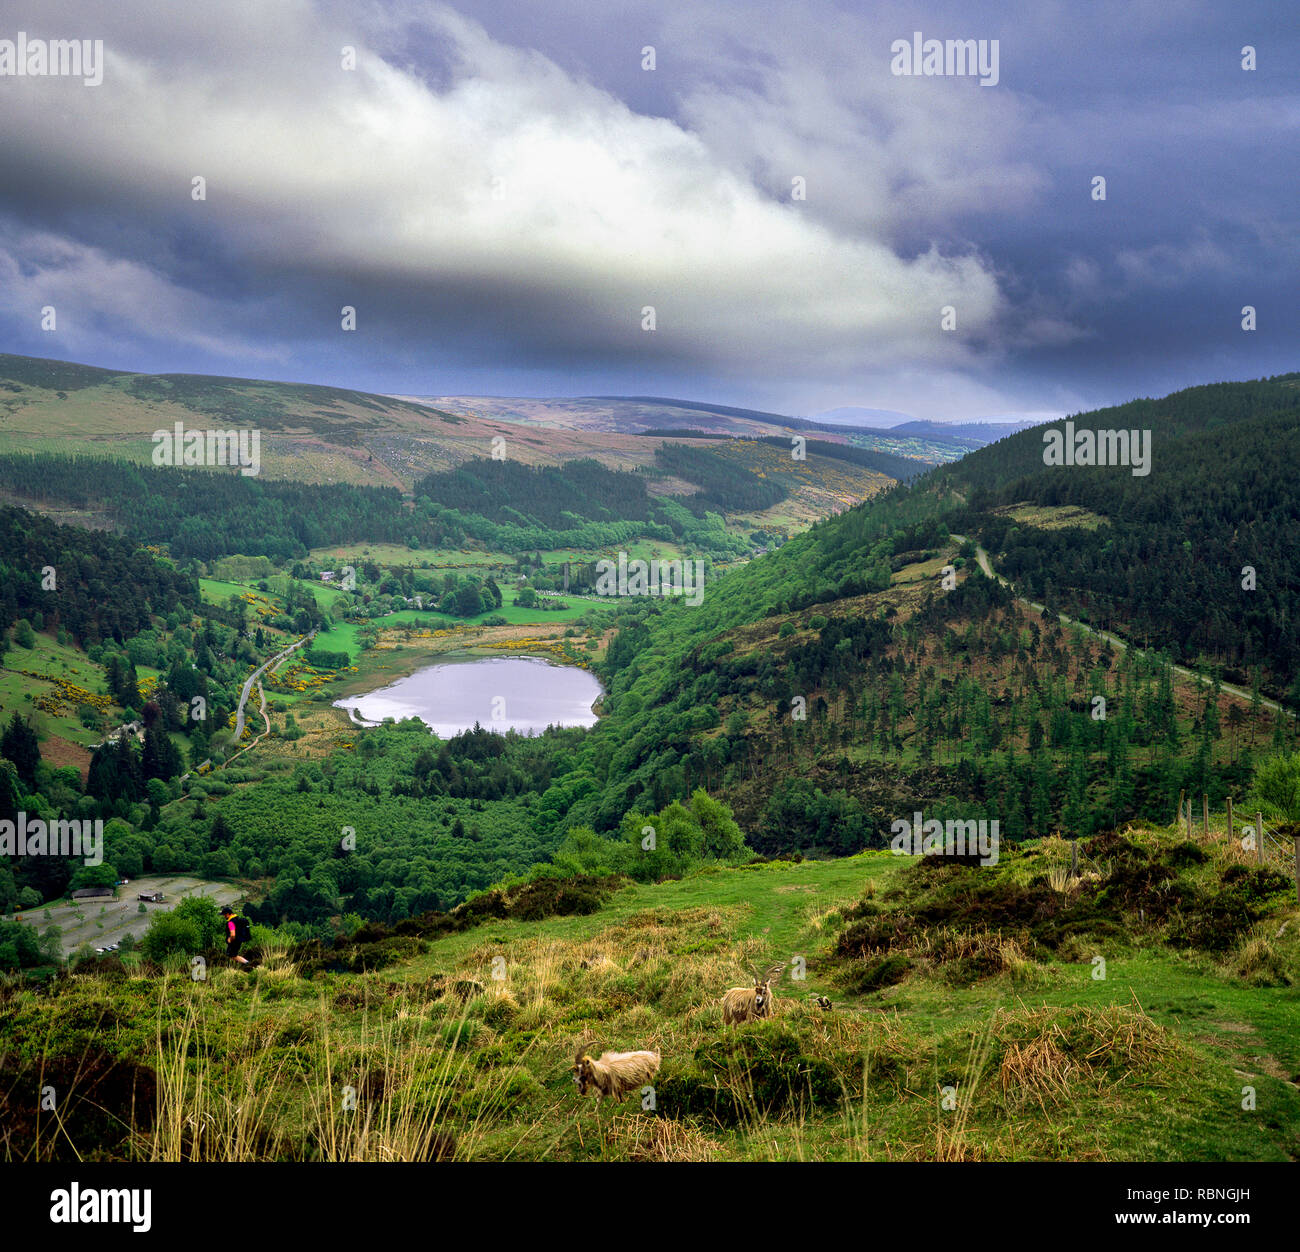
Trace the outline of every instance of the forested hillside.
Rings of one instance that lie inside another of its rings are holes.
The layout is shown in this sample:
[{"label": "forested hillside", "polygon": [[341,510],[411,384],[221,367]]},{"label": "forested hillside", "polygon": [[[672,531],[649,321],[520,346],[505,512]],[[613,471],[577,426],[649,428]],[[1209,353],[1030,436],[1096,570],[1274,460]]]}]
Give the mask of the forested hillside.
[{"label": "forested hillside", "polygon": [[[1137,477],[1128,467],[1044,467],[1042,429],[1026,431],[976,452],[926,479],[926,489],[967,494],[969,508],[946,517],[954,530],[980,534],[1000,570],[1031,595],[1086,621],[1170,651],[1183,663],[1219,666],[1240,683],[1259,665],[1266,692],[1300,706],[1296,669],[1300,658],[1300,579],[1293,566],[1300,547],[1300,489],[1294,469],[1300,462],[1300,375],[1286,375],[1267,380],[1192,388],[1159,400],[1144,400],[1072,418],[1077,429],[1150,430],[1152,437],[1151,474]],[[1018,504],[1079,507],[1103,517],[1106,525],[1049,530],[1020,523],[1005,510]]]},{"label": "forested hillside", "polygon": [[304,556],[310,548],[354,538],[403,543],[413,536],[432,542],[442,532],[430,517],[412,515],[396,489],[339,484],[328,487],[302,483],[262,481],[229,471],[129,465],[100,458],[46,454],[0,456],[0,492],[34,502],[56,501],[63,506],[102,513],[138,543],[165,544],[176,559],[196,558],[204,561],[236,553],[282,560]]},{"label": "forested hillside", "polygon": [[[1000,817],[1013,836],[1101,828],[1133,816],[1165,815],[1183,787],[1220,798],[1240,789],[1258,753],[1290,744],[1294,725],[1253,702],[1227,698],[1217,682],[1201,688],[1174,674],[1173,661],[1217,665],[1224,681],[1242,681],[1258,666],[1263,687],[1294,698],[1296,592],[1284,556],[1300,542],[1300,491],[1285,468],[1300,451],[1296,388],[1287,380],[1199,389],[1075,419],[1081,428],[1150,424],[1154,438],[1154,472],[1140,479],[1128,468],[1052,471],[1043,466],[1041,430],[1028,430],[817,526],[769,557],[727,575],[695,610],[669,604],[624,613],[605,664],[611,695],[573,774],[558,779],[546,803],[569,823],[611,830],[630,808],[652,808],[698,784],[728,796],[759,849],[850,851],[880,839],[885,815],[917,796]],[[974,548],[950,539],[955,532],[977,537],[1019,591],[1152,647],[1127,651],[1034,613],[975,569]],[[1258,568],[1260,591],[1240,589],[1245,564]],[[1056,525],[1056,512],[1076,519],[1084,509],[1096,525]],[[1039,507],[1033,525],[1010,508],[1027,501]],[[961,581],[950,590],[939,581],[946,561]],[[1280,453],[1262,464],[1259,447]]]},{"label": "forested hillside", "polygon": [[277,562],[305,557],[311,548],[361,541],[421,547],[454,546],[473,540],[500,551],[517,552],[568,545],[602,546],[630,542],[643,535],[667,539],[686,537],[711,554],[747,552],[748,545],[723,531],[720,523],[694,525],[679,504],[661,504],[652,512],[642,476],[607,470],[593,462],[578,463],[576,488],[568,481],[569,467],[538,470],[520,464],[485,461],[420,482],[414,506],[396,488],[269,481],[211,470],[126,465],[97,458],[20,454],[0,457],[0,492],[33,506],[49,503],[102,515],[139,543],[164,544],[175,558],[207,561],[234,554],[268,557]]},{"label": "forested hillside", "polygon": [[80,644],[93,645],[106,638],[120,643],[150,626],[152,615],[198,610],[197,583],[120,536],[59,525],[41,516],[16,508],[4,507],[0,509],[0,632],[7,632],[19,619],[37,620],[42,628],[58,633],[65,632]]},{"label": "forested hillside", "polygon": [[644,477],[625,472],[611,471],[593,460],[573,461],[561,467],[535,467],[508,460],[478,459],[446,472],[427,476],[416,484],[415,492],[449,509],[480,515],[498,523],[512,522],[520,526],[540,526],[556,530],[570,529],[584,521],[652,520],[652,503]]}]

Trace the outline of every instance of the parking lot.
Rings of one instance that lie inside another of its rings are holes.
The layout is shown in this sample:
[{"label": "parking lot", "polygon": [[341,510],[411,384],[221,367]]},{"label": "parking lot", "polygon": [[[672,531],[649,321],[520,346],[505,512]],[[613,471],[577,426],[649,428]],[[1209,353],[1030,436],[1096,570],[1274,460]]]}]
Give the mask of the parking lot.
[{"label": "parking lot", "polygon": [[[68,955],[87,942],[93,948],[106,948],[121,941],[128,933],[138,938],[146,932],[152,913],[170,910],[187,896],[207,896],[219,905],[236,902],[242,893],[232,885],[186,876],[155,876],[132,879],[127,885],[116,887],[116,898],[102,898],[40,907],[19,913],[17,919],[33,925],[42,931],[52,923],[59,928],[64,955]],[[140,911],[139,893],[163,892],[163,903],[144,903],[144,912]]]}]

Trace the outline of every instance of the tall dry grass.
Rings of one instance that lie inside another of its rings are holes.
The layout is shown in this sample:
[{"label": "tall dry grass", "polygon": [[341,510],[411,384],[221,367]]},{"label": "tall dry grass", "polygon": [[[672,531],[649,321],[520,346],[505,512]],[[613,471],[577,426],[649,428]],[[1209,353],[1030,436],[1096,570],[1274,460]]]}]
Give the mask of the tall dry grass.
[{"label": "tall dry grass", "polygon": [[[135,1137],[135,1158],[154,1162],[308,1160],[337,1162],[463,1160],[474,1156],[508,1110],[505,1090],[477,1078],[472,1116],[461,1105],[473,1077],[472,1053],[461,1044],[469,1006],[459,1006],[459,1017],[433,1031],[420,1008],[401,998],[363,1009],[359,1028],[347,1037],[333,1029],[329,1002],[323,994],[300,1043],[273,1048],[270,1043],[282,1021],[273,1015],[256,1017],[257,1000],[252,1001],[248,1022],[214,1010],[203,993],[177,982],[163,993],[185,998],[181,1010],[164,1029],[161,1008],[154,1058],[158,1086],[157,1111],[152,1133]],[[247,974],[223,971],[216,977],[247,978]]]}]

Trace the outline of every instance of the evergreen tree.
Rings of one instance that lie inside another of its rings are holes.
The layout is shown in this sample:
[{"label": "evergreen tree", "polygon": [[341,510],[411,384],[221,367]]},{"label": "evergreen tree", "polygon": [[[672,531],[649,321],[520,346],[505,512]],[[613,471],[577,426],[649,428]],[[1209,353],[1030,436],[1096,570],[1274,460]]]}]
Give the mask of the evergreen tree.
[{"label": "evergreen tree", "polygon": [[165,781],[177,775],[180,771],[182,765],[179,752],[168,734],[158,726],[152,726],[145,731],[141,767],[141,771],[145,782],[155,779]]},{"label": "evergreen tree", "polygon": [[36,769],[41,759],[37,736],[28,723],[15,710],[0,740],[0,754],[12,762],[19,778],[29,792],[36,788]]},{"label": "evergreen tree", "polygon": [[13,763],[7,759],[0,759],[0,819],[15,820],[21,801],[20,781]]}]

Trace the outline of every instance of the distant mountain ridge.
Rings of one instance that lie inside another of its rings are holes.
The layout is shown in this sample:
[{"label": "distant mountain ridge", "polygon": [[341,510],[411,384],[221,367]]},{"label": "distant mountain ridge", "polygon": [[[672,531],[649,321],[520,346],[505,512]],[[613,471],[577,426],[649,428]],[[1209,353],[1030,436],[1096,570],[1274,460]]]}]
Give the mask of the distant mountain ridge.
[{"label": "distant mountain ridge", "polygon": [[977,444],[962,442],[944,434],[935,437],[868,426],[824,423],[809,419],[734,406],[664,397],[635,395],[623,396],[539,397],[443,396],[405,397],[475,420],[492,420],[584,432],[609,432],[615,435],[641,435],[667,430],[682,438],[694,429],[702,438],[721,434],[746,439],[798,434],[911,461],[924,466],[955,460]]},{"label": "distant mountain ridge", "polygon": [[[734,409],[726,413],[684,400],[671,407],[583,400],[455,399],[444,405],[424,397],[384,395],[315,384],[220,376],[152,374],[0,353],[0,456],[56,452],[75,446],[79,452],[149,465],[158,429],[250,428],[259,431],[262,479],[394,487],[409,493],[417,480],[483,458],[503,440],[511,459],[530,465],[555,466],[591,458],[610,469],[652,469],[658,440],[642,437],[645,430],[674,428],[683,439],[697,423],[717,434],[750,440],[797,431],[778,416]],[[837,508],[875,490],[874,472],[910,477],[919,461],[912,455],[906,464],[839,457],[835,490]],[[799,433],[823,429],[800,422]],[[839,433],[825,441],[848,446]],[[805,507],[817,512],[810,495]]]},{"label": "distant mountain ridge", "polygon": [[814,414],[809,419],[821,425],[870,427],[891,429],[912,420],[911,415],[900,411],[854,406],[842,406]]},{"label": "distant mountain ridge", "polygon": [[984,422],[946,423],[929,420],[912,420],[891,428],[891,433],[896,434],[906,433],[934,439],[948,439],[974,446],[982,446],[1044,423],[1034,421],[1020,420],[1002,423]]}]

